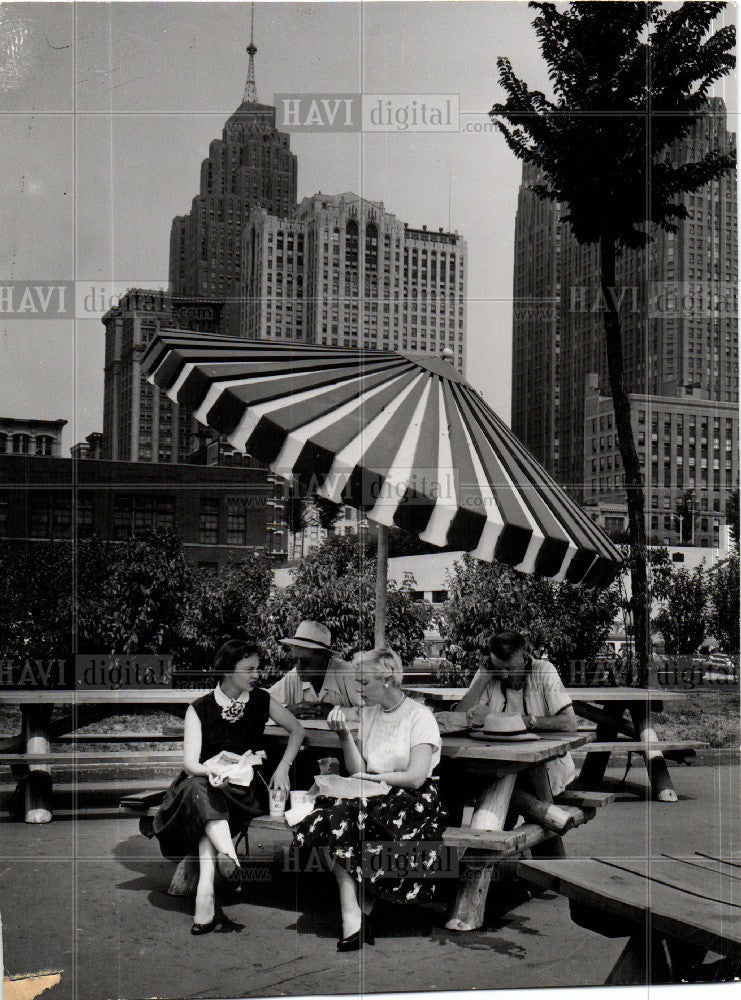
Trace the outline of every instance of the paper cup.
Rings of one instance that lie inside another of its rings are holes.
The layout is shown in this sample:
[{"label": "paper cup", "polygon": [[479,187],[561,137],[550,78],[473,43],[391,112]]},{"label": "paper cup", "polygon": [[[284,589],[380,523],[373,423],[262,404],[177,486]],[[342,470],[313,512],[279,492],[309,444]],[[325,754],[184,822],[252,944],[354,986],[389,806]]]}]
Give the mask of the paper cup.
[{"label": "paper cup", "polygon": [[271,788],[269,791],[269,815],[275,817],[282,817],[285,813],[287,796],[284,790],[277,788]]},{"label": "paper cup", "polygon": [[305,790],[290,791],[290,808],[294,809],[312,800],[313,796],[311,796],[309,792]]}]

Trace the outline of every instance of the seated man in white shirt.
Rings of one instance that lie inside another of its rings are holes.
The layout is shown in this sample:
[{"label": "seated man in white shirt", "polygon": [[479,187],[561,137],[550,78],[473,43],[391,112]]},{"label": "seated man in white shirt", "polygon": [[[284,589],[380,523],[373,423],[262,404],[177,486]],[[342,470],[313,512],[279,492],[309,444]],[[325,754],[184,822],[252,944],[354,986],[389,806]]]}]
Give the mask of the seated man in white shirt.
[{"label": "seated man in white shirt", "polygon": [[269,689],[270,695],[296,715],[319,714],[326,716],[333,706],[358,707],[362,704],[355,672],[351,665],[334,654],[331,648],[331,632],[325,625],[312,621],[301,621],[294,636],[282,639],[281,643],[289,648],[294,665],[280,680]]},{"label": "seated man in white shirt", "polygon": [[[456,711],[465,711],[472,726],[482,724],[491,712],[521,715],[526,728],[535,732],[562,731],[575,732],[579,726],[570,698],[556,669],[550,661],[534,659],[527,652],[525,639],[520,633],[502,632],[491,637],[489,641],[487,662],[480,667],[463,699],[456,706]],[[557,796],[575,776],[575,767],[570,753],[547,763],[552,793]]]}]

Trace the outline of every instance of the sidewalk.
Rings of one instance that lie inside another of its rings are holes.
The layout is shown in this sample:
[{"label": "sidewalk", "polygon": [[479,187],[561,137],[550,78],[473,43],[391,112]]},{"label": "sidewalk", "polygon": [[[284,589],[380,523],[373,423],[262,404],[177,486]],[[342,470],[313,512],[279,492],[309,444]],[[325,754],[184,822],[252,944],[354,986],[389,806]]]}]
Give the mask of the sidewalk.
[{"label": "sidewalk", "polygon": [[[340,955],[334,948],[339,929],[335,886],[327,875],[281,875],[272,883],[251,885],[224,905],[231,918],[246,924],[241,934],[190,936],[192,901],[168,897],[165,893],[173,868],[158,855],[157,846],[139,836],[135,818],[77,819],[58,818],[46,827],[3,821],[0,878],[6,972],[12,975],[49,970],[61,970],[61,982],[43,994],[44,1000],[99,1000],[109,997],[139,1000],[144,997],[235,997],[586,985],[600,984],[622,948],[623,939],[607,939],[571,923],[566,900],[550,895],[523,903],[501,917],[492,906],[486,929],[462,936],[445,930],[442,910],[385,906],[378,914],[381,926],[376,946],[360,954]],[[678,804],[647,803],[625,791],[591,823],[566,835],[568,856],[652,854],[731,851],[741,846],[739,767],[723,765],[677,769]],[[645,773],[631,771],[629,787],[645,787]],[[609,777],[617,782],[622,771],[613,768]]]}]

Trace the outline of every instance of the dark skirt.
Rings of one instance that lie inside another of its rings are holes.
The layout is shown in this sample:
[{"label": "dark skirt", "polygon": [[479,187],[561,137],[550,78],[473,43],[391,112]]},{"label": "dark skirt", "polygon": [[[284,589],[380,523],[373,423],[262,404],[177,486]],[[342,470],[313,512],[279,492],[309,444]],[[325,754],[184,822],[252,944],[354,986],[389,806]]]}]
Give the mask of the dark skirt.
[{"label": "dark skirt", "polygon": [[445,857],[441,842],[446,823],[446,815],[439,798],[436,778],[430,778],[418,790],[394,787],[387,795],[358,799],[338,799],[326,796],[317,797],[314,809],[294,829],[294,841],[303,854],[312,850],[341,864],[354,879],[374,895],[396,902],[429,902],[436,889],[436,874],[443,870]]},{"label": "dark skirt", "polygon": [[206,822],[223,819],[229,822],[232,834],[245,830],[253,818],[266,812],[260,791],[258,778],[247,788],[226,783],[219,788],[213,788],[205,776],[192,776],[183,771],[173,782],[167,791],[162,804],[153,818],[152,831],[159,841],[163,856],[175,861],[198,851],[198,845],[204,834]]}]

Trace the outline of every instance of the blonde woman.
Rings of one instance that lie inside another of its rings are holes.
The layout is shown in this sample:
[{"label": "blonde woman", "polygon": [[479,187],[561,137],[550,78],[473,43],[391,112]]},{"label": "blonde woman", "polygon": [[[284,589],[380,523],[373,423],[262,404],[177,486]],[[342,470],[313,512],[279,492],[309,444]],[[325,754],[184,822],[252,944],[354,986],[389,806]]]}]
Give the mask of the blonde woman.
[{"label": "blonde woman", "polygon": [[[398,902],[422,902],[430,899],[436,886],[430,874],[441,867],[435,841],[440,841],[446,818],[438,796],[437,779],[431,776],[440,759],[441,739],[437,723],[430,709],[405,696],[401,689],[403,670],[399,656],[391,649],[378,649],[357,654],[353,661],[357,673],[362,702],[358,740],[350,733],[342,707],[333,709],[328,718],[329,726],[339,734],[348,774],[392,786],[388,794],[354,798],[317,797],[314,810],[295,828],[295,842],[302,847],[328,850],[338,884],[342,919],[342,936],[337,945],[339,951],[353,951],[375,942],[368,918],[377,895]],[[420,842],[418,850],[404,849],[404,841]]]}]

